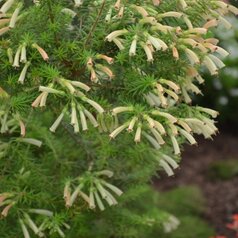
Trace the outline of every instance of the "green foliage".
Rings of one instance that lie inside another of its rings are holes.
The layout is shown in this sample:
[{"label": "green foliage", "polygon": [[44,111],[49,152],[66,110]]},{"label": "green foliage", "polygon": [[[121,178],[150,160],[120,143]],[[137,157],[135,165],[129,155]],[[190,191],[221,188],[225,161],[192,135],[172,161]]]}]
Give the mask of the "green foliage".
[{"label": "green foliage", "polygon": [[176,237],[177,238],[184,237],[184,233],[189,238],[210,237],[215,233],[211,226],[205,222],[202,218],[202,213],[205,208],[205,200],[200,190],[196,187],[180,187],[182,188],[177,188],[167,192],[160,194],[157,201],[158,206],[164,208],[168,211],[176,216],[179,220],[180,224],[176,230],[170,234],[162,236],[164,238]]},{"label": "green foliage", "polygon": [[211,164],[209,168],[208,175],[213,179],[229,180],[238,175],[238,164],[237,160],[233,159],[229,159],[222,161],[218,161]]},{"label": "green foliage", "polygon": [[[199,86],[203,81],[200,72],[205,66],[213,76],[224,66],[215,53],[223,57],[229,53],[217,45],[217,40],[211,37],[211,27],[220,23],[224,23],[223,16],[229,12],[236,14],[238,10],[217,0],[170,0],[161,2],[157,0],[138,1],[114,0],[61,0],[57,1],[47,0],[29,1],[7,0],[0,2],[0,133],[0,215],[2,219],[0,223],[1,237],[6,238],[20,236],[25,238],[34,237],[134,238],[154,237],[167,231],[171,232],[177,228],[179,223],[175,208],[155,205],[160,198],[148,187],[148,183],[158,170],[164,170],[170,177],[179,165],[182,144],[186,141],[191,144],[197,144],[192,134],[200,134],[209,139],[218,132],[214,120],[218,113],[211,109],[191,105],[193,94],[201,94]],[[195,211],[194,202],[184,198],[184,193],[175,193],[180,199],[186,201],[186,206]]]}]

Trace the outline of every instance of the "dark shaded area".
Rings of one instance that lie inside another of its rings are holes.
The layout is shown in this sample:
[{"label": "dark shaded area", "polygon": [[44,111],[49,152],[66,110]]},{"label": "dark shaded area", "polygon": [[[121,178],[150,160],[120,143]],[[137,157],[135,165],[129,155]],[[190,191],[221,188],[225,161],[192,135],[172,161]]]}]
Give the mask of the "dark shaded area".
[{"label": "dark shaded area", "polygon": [[229,223],[232,215],[238,213],[238,177],[234,175],[229,179],[224,180],[218,176],[214,179],[211,175],[211,169],[219,160],[219,163],[230,161],[230,160],[238,162],[238,134],[223,132],[221,134],[214,138],[214,141],[208,141],[198,137],[199,147],[186,145],[182,156],[183,158],[180,169],[176,173],[175,177],[170,178],[165,175],[160,179],[155,181],[155,186],[161,191],[167,191],[175,188],[194,185],[200,188],[206,200],[206,208],[202,215],[204,219],[214,227],[218,235],[225,235],[229,238],[233,238],[235,236],[233,231],[226,228],[226,224]]}]

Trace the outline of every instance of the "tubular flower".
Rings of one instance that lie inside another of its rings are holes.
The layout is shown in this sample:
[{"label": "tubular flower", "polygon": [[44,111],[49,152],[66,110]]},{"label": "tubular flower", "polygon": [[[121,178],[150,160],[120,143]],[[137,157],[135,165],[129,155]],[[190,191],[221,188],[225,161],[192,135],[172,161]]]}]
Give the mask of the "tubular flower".
[{"label": "tubular flower", "polygon": [[[79,178],[80,183],[75,187],[72,194],[70,196],[71,187],[73,186],[72,184],[68,182],[65,184],[64,193],[64,198],[67,199],[68,196],[70,201],[69,203],[65,199],[66,203],[66,207],[70,207],[75,203],[77,198],[82,198],[86,203],[90,209],[95,209],[98,207],[101,211],[105,210],[105,206],[103,202],[104,199],[108,204],[110,206],[117,205],[118,203],[114,196],[116,195],[120,197],[123,193],[119,188],[112,184],[101,178],[101,176],[105,176],[109,178],[113,176],[112,172],[108,170],[102,170],[104,171],[93,172]],[[90,182],[91,186],[87,189],[85,183]]]}]

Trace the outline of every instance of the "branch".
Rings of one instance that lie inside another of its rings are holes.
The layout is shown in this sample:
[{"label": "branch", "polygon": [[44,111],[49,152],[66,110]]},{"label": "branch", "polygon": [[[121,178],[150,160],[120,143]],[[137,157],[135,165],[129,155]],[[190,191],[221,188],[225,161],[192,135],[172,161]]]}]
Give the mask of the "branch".
[{"label": "branch", "polygon": [[102,14],[103,10],[105,6],[106,0],[103,0],[100,10],[96,19],[90,31],[86,40],[84,44],[84,46],[88,45],[91,39],[92,35],[93,31],[94,32],[100,18]]}]

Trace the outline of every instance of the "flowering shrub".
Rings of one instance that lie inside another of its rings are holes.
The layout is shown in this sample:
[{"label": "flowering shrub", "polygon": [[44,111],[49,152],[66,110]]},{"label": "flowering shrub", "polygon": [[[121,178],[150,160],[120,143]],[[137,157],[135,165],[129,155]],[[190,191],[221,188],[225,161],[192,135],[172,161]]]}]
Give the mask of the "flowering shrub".
[{"label": "flowering shrub", "polygon": [[214,120],[218,114],[215,110],[192,105],[191,94],[201,94],[199,87],[204,81],[199,72],[204,67],[214,76],[225,65],[220,58],[226,57],[229,53],[218,45],[218,40],[210,36],[210,29],[222,23],[228,28],[232,25],[223,17],[229,12],[238,14],[237,8],[216,0],[171,0],[167,1],[153,0],[142,1],[110,0],[77,0],[73,1],[65,0],[53,1],[49,0],[29,1],[8,0],[1,3],[0,14],[1,55],[0,120],[0,168],[1,188],[0,203],[2,220],[0,224],[1,237],[15,237],[22,233],[25,238],[32,237],[149,237],[153,229],[156,225],[168,232],[176,228],[180,223],[174,216],[163,211],[156,212],[152,209],[139,215],[131,212],[130,200],[136,208],[136,199],[142,194],[147,183],[159,168],[164,169],[169,176],[173,175],[180,159],[181,144],[186,141],[193,145],[196,141],[193,135],[200,134],[209,139],[218,132]]}]

